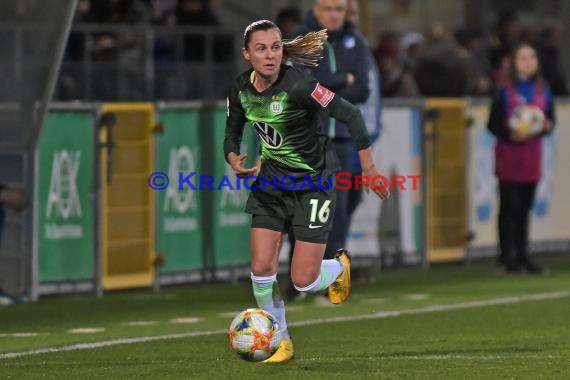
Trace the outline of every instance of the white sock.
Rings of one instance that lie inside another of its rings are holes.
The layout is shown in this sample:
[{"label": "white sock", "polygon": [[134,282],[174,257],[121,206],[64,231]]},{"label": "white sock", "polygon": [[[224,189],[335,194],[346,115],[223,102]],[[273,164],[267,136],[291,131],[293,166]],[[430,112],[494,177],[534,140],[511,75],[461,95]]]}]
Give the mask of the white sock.
[{"label": "white sock", "polygon": [[275,317],[278,321],[280,326],[282,337],[284,339],[290,339],[285,316],[285,307],[283,299],[280,294],[277,281],[277,275],[276,274],[269,276],[255,276],[252,272],[251,277],[252,281],[253,293],[258,305],[258,307],[266,311]]},{"label": "white sock", "polygon": [[331,259],[329,260],[323,260],[321,266],[319,275],[313,283],[306,287],[301,288],[296,285],[294,285],[297,290],[301,292],[310,292],[315,293],[324,290],[331,284],[336,280],[341,273],[343,271],[344,267],[340,261],[336,259]]}]

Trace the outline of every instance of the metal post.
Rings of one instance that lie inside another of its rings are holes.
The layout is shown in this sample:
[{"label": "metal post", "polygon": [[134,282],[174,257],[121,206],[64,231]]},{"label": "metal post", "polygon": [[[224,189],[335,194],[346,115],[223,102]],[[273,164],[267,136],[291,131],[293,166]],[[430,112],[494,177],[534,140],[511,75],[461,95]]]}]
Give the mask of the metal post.
[{"label": "metal post", "polygon": [[[39,297],[39,280],[38,267],[39,263],[38,258],[38,237],[40,232],[38,227],[37,216],[38,213],[34,211],[34,207],[30,207],[25,212],[29,215],[27,219],[31,220],[32,226],[31,232],[32,234],[32,241],[30,255],[30,261],[29,265],[30,271],[28,296],[31,301],[36,301]],[[33,188],[30,194],[32,194],[34,200],[33,205],[38,205],[39,198],[35,181],[38,177],[38,149],[36,148],[31,152],[33,158],[26,157],[24,165],[25,168],[31,169],[32,175],[28,175],[23,179]],[[24,243],[21,247],[24,247],[28,244]],[[25,253],[28,250],[24,250]]]},{"label": "metal post", "polygon": [[425,133],[425,126],[426,120],[425,116],[426,108],[425,102],[421,110],[423,113],[421,128],[421,133],[422,143],[420,144],[421,150],[421,171],[424,185],[422,188],[422,200],[423,208],[422,217],[423,221],[422,236],[422,246],[423,248],[422,261],[421,265],[423,269],[429,269],[429,261],[427,256],[428,252],[427,224],[428,222],[428,198],[427,194],[428,190],[427,165],[426,157],[427,157],[426,147],[427,141]]},{"label": "metal post", "polygon": [[25,139],[26,143],[25,146],[29,147],[30,151],[34,151],[37,141],[49,103],[52,97],[57,79],[59,75],[60,70],[66,44],[70,33],[72,22],[74,17],[77,4],[77,0],[70,0],[71,3],[68,8],[66,13],[63,18],[62,22],[64,26],[61,31],[56,47],[54,50],[53,55],[49,61],[53,65],[49,71],[47,83],[42,100],[39,105],[38,112],[35,114],[40,116],[35,119],[29,134]]}]

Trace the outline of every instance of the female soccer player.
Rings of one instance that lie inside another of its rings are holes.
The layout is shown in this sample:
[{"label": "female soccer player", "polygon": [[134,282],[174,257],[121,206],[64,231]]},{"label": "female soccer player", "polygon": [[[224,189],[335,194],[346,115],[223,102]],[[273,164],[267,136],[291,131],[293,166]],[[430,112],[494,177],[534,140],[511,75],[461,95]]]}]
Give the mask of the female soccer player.
[{"label": "female soccer player", "polygon": [[[536,51],[530,44],[522,43],[514,49],[511,58],[511,74],[508,82],[500,87],[493,102],[487,128],[498,138],[495,149],[496,168],[495,173],[499,181],[500,205],[498,221],[499,233],[499,250],[498,265],[508,272],[515,273],[525,270],[533,274],[541,273],[542,269],[531,261],[527,253],[529,216],[533,204],[536,187],[541,177],[542,161],[542,137],[552,130],[555,121],[552,93],[541,76]],[[536,135],[522,134],[509,128],[509,120],[516,109],[525,105],[533,105],[539,108],[545,115],[542,131]]]},{"label": "female soccer player", "polygon": [[[284,59],[302,65],[317,65],[326,35],[325,31],[311,33],[291,41],[283,41],[279,28],[272,21],[260,20],[249,25],[244,32],[243,56],[253,67],[237,77],[228,97],[228,113],[224,144],[225,158],[239,178],[258,174],[258,167],[244,168],[245,153],[239,153],[244,124],[255,129],[261,139],[261,165],[258,175],[268,181],[255,180],[246,207],[246,212],[252,214],[251,235],[252,256],[251,273],[254,295],[259,307],[274,315],[280,323],[283,339],[277,352],[264,362],[284,362],[293,358],[293,347],[286,325],[284,302],[279,293],[276,279],[279,250],[283,236],[292,228],[297,239],[292,260],[291,275],[295,287],[302,292],[318,292],[328,288],[330,302],[337,304],[343,302],[348,296],[350,289],[350,260],[345,250],[338,251],[334,259],[323,260],[328,234],[331,227],[335,205],[334,175],[338,168],[336,154],[326,135],[321,135],[317,124],[318,114],[324,112],[347,124],[354,142],[359,152],[363,175],[371,179],[380,175],[373,162],[368,135],[363,119],[358,109],[320,84],[312,77],[297,69],[282,63]],[[382,180],[375,180],[374,186],[367,186],[383,199],[389,198],[389,191],[382,188]],[[291,191],[291,183],[307,185],[296,187]]]}]

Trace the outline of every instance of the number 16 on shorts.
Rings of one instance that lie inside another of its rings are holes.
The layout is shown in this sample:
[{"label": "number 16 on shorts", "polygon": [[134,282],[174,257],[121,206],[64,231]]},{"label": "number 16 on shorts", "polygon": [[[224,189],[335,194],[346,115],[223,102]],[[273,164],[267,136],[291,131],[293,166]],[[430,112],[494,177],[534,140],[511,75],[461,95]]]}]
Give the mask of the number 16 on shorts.
[{"label": "number 16 on shorts", "polygon": [[309,229],[319,228],[323,227],[327,222],[330,216],[330,211],[331,200],[326,200],[319,202],[318,197],[309,199],[310,208]]}]

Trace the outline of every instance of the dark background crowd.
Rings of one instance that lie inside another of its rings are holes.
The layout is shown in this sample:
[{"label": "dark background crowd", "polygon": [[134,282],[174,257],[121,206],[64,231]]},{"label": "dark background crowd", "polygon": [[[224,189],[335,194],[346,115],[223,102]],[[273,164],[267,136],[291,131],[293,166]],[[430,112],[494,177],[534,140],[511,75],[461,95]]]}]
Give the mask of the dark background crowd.
[{"label": "dark background crowd", "polygon": [[[240,31],[226,25],[221,21],[220,12],[226,4],[215,0],[79,0],[74,27],[67,46],[62,73],[56,97],[63,100],[74,99],[118,100],[223,98],[226,90],[224,83],[230,82],[239,70]],[[513,46],[522,41],[532,43],[538,50],[544,79],[551,85],[554,95],[568,95],[568,89],[561,58],[563,29],[560,23],[548,21],[529,24],[522,22],[516,11],[505,10],[495,15],[493,29],[484,31],[474,28],[451,29],[442,24],[434,24],[425,31],[394,32],[386,29],[377,36],[367,36],[372,43],[371,48],[381,73],[381,91],[383,97],[410,97],[427,96],[450,97],[491,95],[496,87],[508,76],[509,68],[508,55]],[[306,15],[300,7],[287,7],[277,11],[273,18],[281,27],[285,35],[294,35],[295,28],[305,22]],[[85,75],[90,70],[90,79],[86,80]],[[212,77],[213,83],[204,81]],[[93,63],[88,68],[86,62]]]}]

